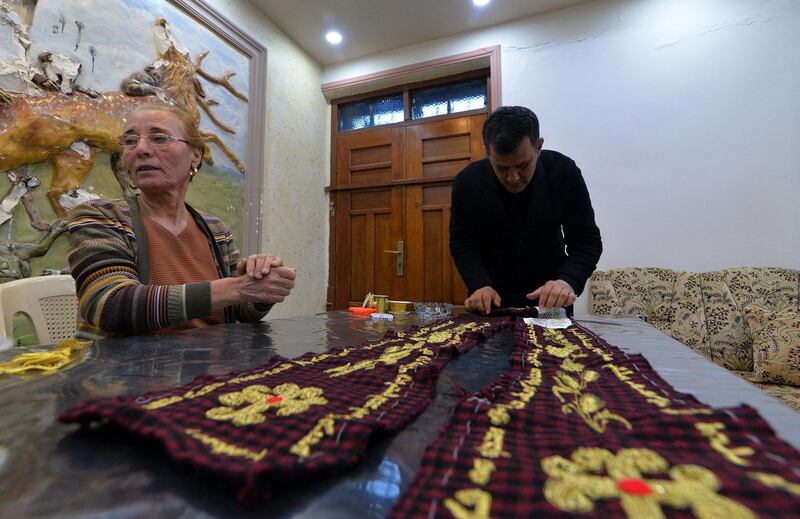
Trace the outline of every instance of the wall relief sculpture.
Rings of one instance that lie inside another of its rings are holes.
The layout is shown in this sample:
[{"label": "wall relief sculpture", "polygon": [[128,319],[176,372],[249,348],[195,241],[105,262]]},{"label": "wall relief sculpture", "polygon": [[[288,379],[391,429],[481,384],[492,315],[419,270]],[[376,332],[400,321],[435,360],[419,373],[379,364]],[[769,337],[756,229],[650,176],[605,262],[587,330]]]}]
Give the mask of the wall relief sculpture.
[{"label": "wall relief sculpture", "polygon": [[245,171],[248,122],[249,59],[181,10],[162,0],[89,0],[78,2],[47,0],[0,0],[0,148],[0,171],[7,180],[6,194],[0,203],[0,281],[41,274],[41,269],[63,269],[67,267],[65,220],[70,209],[88,198],[116,198],[136,191],[120,161],[121,148],[115,140],[123,131],[125,114],[141,103],[179,104],[195,116],[205,141],[204,166],[186,197],[195,206],[219,216],[233,229],[238,242],[242,247]]}]

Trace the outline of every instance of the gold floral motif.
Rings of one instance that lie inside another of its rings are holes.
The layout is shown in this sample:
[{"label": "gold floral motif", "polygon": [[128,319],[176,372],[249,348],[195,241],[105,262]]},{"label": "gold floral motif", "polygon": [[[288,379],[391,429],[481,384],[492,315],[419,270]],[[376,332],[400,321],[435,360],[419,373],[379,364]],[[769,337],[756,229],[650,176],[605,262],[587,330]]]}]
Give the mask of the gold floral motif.
[{"label": "gold floral motif", "polygon": [[501,457],[510,457],[509,453],[503,450],[504,436],[505,432],[502,428],[490,426],[485,434],[483,442],[478,450],[483,457],[486,458],[495,459]]},{"label": "gold floral motif", "polygon": [[222,454],[233,457],[241,457],[252,461],[257,462],[264,458],[268,452],[266,448],[258,452],[255,452],[246,448],[234,446],[219,439],[204,433],[198,429],[186,429],[185,433],[191,437],[210,447],[213,454]]},{"label": "gold floral motif", "polygon": [[329,403],[322,395],[322,388],[308,387],[302,388],[292,383],[285,383],[277,386],[273,389],[263,385],[251,385],[240,391],[222,394],[219,399],[222,406],[210,409],[206,413],[206,417],[219,421],[230,421],[237,426],[247,426],[263,423],[266,419],[265,413],[274,409],[277,416],[286,416],[304,412],[314,405],[323,405]]},{"label": "gold floral motif", "polygon": [[[599,433],[604,433],[609,422],[613,420],[619,422],[629,430],[633,427],[625,418],[608,410],[602,399],[585,391],[589,383],[596,381],[599,377],[598,372],[591,370],[584,370],[576,374],[577,379],[563,371],[557,371],[555,376],[552,391],[562,404],[562,412],[567,416],[574,411],[590,428]],[[568,402],[564,395],[570,396],[572,400]]]},{"label": "gold floral motif", "polygon": [[727,435],[722,432],[725,428],[724,424],[720,422],[713,422],[711,423],[696,423],[695,426],[704,437],[708,438],[712,448],[720,453],[730,462],[740,466],[749,466],[749,462],[742,458],[744,456],[751,456],[756,453],[752,448],[743,446],[730,448],[730,440]]},{"label": "gold floral motif", "polygon": [[796,497],[800,497],[800,484],[790,482],[778,475],[759,472],[747,472],[749,477],[771,488],[783,490],[788,493]]},{"label": "gold floral motif", "polygon": [[448,498],[444,500],[444,505],[456,519],[488,519],[491,506],[491,494],[481,489],[473,488],[458,490],[454,493],[456,499]]},{"label": "gold floral motif", "polygon": [[[717,493],[720,488],[720,481],[712,471],[697,465],[677,465],[670,468],[666,460],[654,451],[647,449],[621,449],[615,454],[602,448],[578,448],[569,460],[559,456],[550,456],[541,461],[542,468],[549,477],[544,487],[544,495],[548,502],[560,510],[568,512],[591,512],[594,508],[594,500],[619,498],[627,517],[633,519],[664,518],[663,507],[682,510],[689,509],[698,518],[752,519],[756,517],[749,509],[734,501]],[[656,479],[642,477],[666,472],[670,479]]]}]

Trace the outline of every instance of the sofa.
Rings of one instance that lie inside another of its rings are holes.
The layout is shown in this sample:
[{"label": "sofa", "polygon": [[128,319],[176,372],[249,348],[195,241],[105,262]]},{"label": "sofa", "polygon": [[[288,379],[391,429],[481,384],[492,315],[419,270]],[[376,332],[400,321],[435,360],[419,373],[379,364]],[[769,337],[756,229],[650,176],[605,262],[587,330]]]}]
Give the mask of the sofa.
[{"label": "sofa", "polygon": [[644,268],[624,268],[594,272],[589,281],[590,312],[597,315],[642,317],[659,329],[718,364],[729,369],[800,412],[800,270],[768,267],[746,267],[699,273],[648,267]]}]

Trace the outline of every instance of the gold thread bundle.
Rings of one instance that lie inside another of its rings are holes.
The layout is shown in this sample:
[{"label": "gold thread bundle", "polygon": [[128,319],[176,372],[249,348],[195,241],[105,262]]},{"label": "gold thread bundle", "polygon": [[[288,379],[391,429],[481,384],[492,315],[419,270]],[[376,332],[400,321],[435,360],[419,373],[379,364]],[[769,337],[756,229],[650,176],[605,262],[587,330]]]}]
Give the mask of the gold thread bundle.
[{"label": "gold thread bundle", "polygon": [[11,360],[7,362],[0,363],[0,375],[9,374],[20,374],[33,371],[52,372],[60,369],[72,363],[91,343],[91,341],[82,341],[72,338],[63,341],[54,347],[51,351],[21,353]]}]

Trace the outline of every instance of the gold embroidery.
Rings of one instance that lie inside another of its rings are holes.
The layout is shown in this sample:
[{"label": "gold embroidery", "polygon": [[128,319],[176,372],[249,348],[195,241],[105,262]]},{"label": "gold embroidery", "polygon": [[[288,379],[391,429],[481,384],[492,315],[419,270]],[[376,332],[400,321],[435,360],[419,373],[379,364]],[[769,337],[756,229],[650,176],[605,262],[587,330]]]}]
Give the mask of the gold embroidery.
[{"label": "gold embroidery", "polygon": [[491,495],[487,492],[480,489],[474,488],[472,489],[462,489],[455,492],[455,499],[450,498],[444,499],[444,505],[456,519],[488,519],[491,506]]},{"label": "gold embroidery", "polygon": [[255,425],[264,422],[266,418],[264,413],[275,408],[277,416],[286,416],[304,412],[313,405],[323,405],[329,403],[322,395],[322,388],[310,387],[301,388],[291,383],[277,385],[274,389],[261,385],[252,385],[245,388],[241,391],[222,394],[219,399],[222,406],[210,409],[206,413],[206,417],[219,421],[230,421],[237,426]]},{"label": "gold embroidery", "polygon": [[382,353],[378,359],[361,360],[353,364],[349,363],[333,368],[323,371],[333,377],[339,377],[357,371],[365,369],[374,369],[380,363],[387,365],[393,365],[424,347],[424,342],[418,342],[412,345],[408,344],[403,344],[389,347]]},{"label": "gold embroidery", "polygon": [[501,428],[490,426],[488,430],[486,431],[482,445],[480,446],[478,450],[483,457],[490,458],[509,457],[509,454],[503,450],[503,444],[505,431]]},{"label": "gold embroidery", "polygon": [[162,408],[183,400],[183,397],[175,395],[175,396],[167,397],[153,401],[149,403],[142,406],[144,408],[149,410],[153,410]]},{"label": "gold embroidery", "polygon": [[672,409],[668,407],[671,403],[670,399],[658,394],[653,391],[646,388],[644,384],[635,382],[630,377],[634,374],[629,368],[622,366],[616,366],[612,364],[605,364],[603,367],[612,371],[616,375],[619,380],[625,383],[645,398],[647,402],[661,408],[661,412],[672,415],[681,415],[710,414],[711,410],[707,408],[687,409]]},{"label": "gold embroidery", "polygon": [[617,377],[621,381],[625,383],[644,397],[650,403],[659,407],[667,407],[670,403],[669,399],[645,388],[644,384],[633,382],[630,378],[633,373],[630,369],[624,366],[618,366],[611,364],[605,364],[603,367],[612,371]]},{"label": "gold embroidery", "polygon": [[285,362],[272,369],[262,372],[249,375],[245,375],[233,378],[227,381],[226,384],[235,384],[253,381],[286,371],[294,367],[294,364],[290,362]]},{"label": "gold embroidery", "polygon": [[301,458],[305,458],[310,456],[310,448],[320,442],[324,436],[332,436],[334,432],[334,428],[335,422],[334,415],[330,415],[319,420],[315,425],[310,432],[290,448],[290,452]]},{"label": "gold embroidery", "polygon": [[481,458],[474,459],[473,469],[470,470],[469,475],[471,481],[480,485],[485,485],[489,483],[491,477],[491,473],[495,471],[496,467],[493,461]]},{"label": "gold embroidery", "polygon": [[[335,353],[323,353],[312,357],[306,360],[301,360],[287,361],[279,365],[272,369],[257,373],[232,378],[224,382],[213,383],[208,386],[194,390],[187,391],[183,396],[172,396],[156,400],[145,405],[143,407],[149,410],[159,409],[187,399],[195,398],[206,394],[225,385],[245,383],[254,381],[286,371],[297,366],[306,366],[316,364],[330,358],[339,357],[345,357],[355,350],[355,348],[344,348],[340,351]],[[397,333],[397,337],[382,340],[375,343],[364,346],[363,349],[371,350],[392,342],[396,342],[404,337],[404,333]]]},{"label": "gold embroidery", "polygon": [[[729,519],[751,519],[756,517],[750,510],[740,504],[716,493],[720,488],[720,481],[712,471],[697,465],[677,465],[670,468],[666,460],[655,452],[648,449],[620,449],[616,455],[605,449],[595,448],[580,448],[573,452],[571,461],[559,456],[550,456],[541,461],[542,468],[549,477],[544,487],[544,495],[548,502],[560,510],[568,512],[591,512],[594,508],[594,500],[619,498],[627,517],[632,519],[665,517],[661,508],[689,509],[698,517],[704,518],[717,517]],[[656,479],[644,478],[642,474],[654,474],[668,472],[670,479]]]},{"label": "gold embroidery", "polygon": [[[528,328],[528,338],[533,347],[527,352],[526,359],[530,366],[527,378],[518,381],[521,389],[510,393],[514,399],[507,403],[497,403],[486,412],[492,425],[484,436],[484,440],[478,451],[484,457],[476,457],[473,461],[473,468],[469,473],[470,480],[475,484],[484,486],[490,483],[492,473],[496,468],[495,463],[490,458],[509,457],[508,453],[503,451],[504,431],[501,426],[508,424],[511,418],[508,409],[523,409],[533,398],[542,381],[541,366],[539,355],[542,350],[531,327]],[[478,488],[457,490],[452,498],[445,499],[444,504],[456,518],[488,518],[491,509],[492,495],[486,491]]]},{"label": "gold embroidery", "polygon": [[423,328],[411,335],[409,342],[387,347],[378,359],[370,359],[344,364],[324,371],[332,377],[338,377],[362,370],[373,369],[380,363],[387,365],[394,365],[412,354],[425,348],[427,344],[436,344],[443,348],[452,346],[460,343],[464,334],[490,326],[490,323],[468,323],[446,330],[441,329],[453,324],[453,321],[447,321],[436,326]]},{"label": "gold embroidery", "polygon": [[662,413],[672,415],[707,415],[712,414],[711,409],[706,408],[684,409],[675,409],[667,408],[661,410]]},{"label": "gold embroidery", "polygon": [[591,343],[590,339],[581,332],[576,329],[570,332],[580,341],[583,346],[591,351],[607,362],[613,361],[613,356],[609,353],[595,346]]},{"label": "gold embroidery", "polygon": [[527,379],[518,381],[522,388],[520,391],[512,391],[510,395],[516,399],[506,404],[497,404],[490,409],[487,414],[491,421],[492,425],[497,426],[506,425],[510,420],[507,408],[520,409],[524,408],[526,404],[532,400],[542,380],[540,367],[541,363],[538,358],[540,350],[531,350],[527,356],[527,360],[533,367],[531,368]]},{"label": "gold embroidery", "polygon": [[197,397],[202,396],[222,386],[227,384],[224,382],[220,382],[216,383],[213,383],[206,386],[197,390],[190,390],[184,394],[184,398],[189,398],[189,399]]},{"label": "gold embroidery", "polygon": [[796,497],[800,497],[800,484],[790,482],[778,475],[759,472],[748,472],[747,475],[751,478],[769,487],[782,490]]},{"label": "gold embroidery", "polygon": [[[632,426],[625,418],[608,410],[602,399],[588,392],[584,392],[588,384],[597,380],[599,376],[594,370],[585,370],[578,374],[578,380],[562,371],[557,371],[554,377],[553,393],[562,403],[562,412],[567,416],[574,411],[590,428],[599,433],[604,433],[608,423],[612,420],[618,421],[630,430]],[[572,396],[572,401],[568,402],[564,395]]]},{"label": "gold embroidery", "polygon": [[222,454],[234,457],[242,457],[257,462],[264,458],[268,452],[265,448],[258,452],[256,452],[242,447],[238,447],[227,443],[219,439],[204,433],[198,429],[186,429],[185,433],[195,439],[210,447],[213,454]]},{"label": "gold embroidery", "polygon": [[311,447],[319,443],[323,437],[333,435],[336,420],[353,420],[362,419],[385,404],[392,398],[397,398],[403,385],[407,384],[413,380],[408,373],[431,362],[433,358],[433,352],[427,348],[423,348],[419,357],[409,364],[403,365],[398,368],[398,374],[393,381],[384,382],[387,388],[380,393],[372,395],[368,398],[364,405],[360,407],[351,407],[349,414],[339,414],[331,413],[317,422],[310,432],[290,448],[290,452],[301,458],[307,458],[311,453]]},{"label": "gold embroidery", "polygon": [[720,453],[730,462],[740,466],[749,466],[748,462],[741,457],[743,456],[751,456],[755,453],[754,449],[747,447],[741,447],[729,448],[730,440],[727,435],[722,432],[725,428],[724,424],[719,422],[714,422],[710,423],[696,423],[695,426],[701,433],[704,437],[708,438],[712,448]]}]

